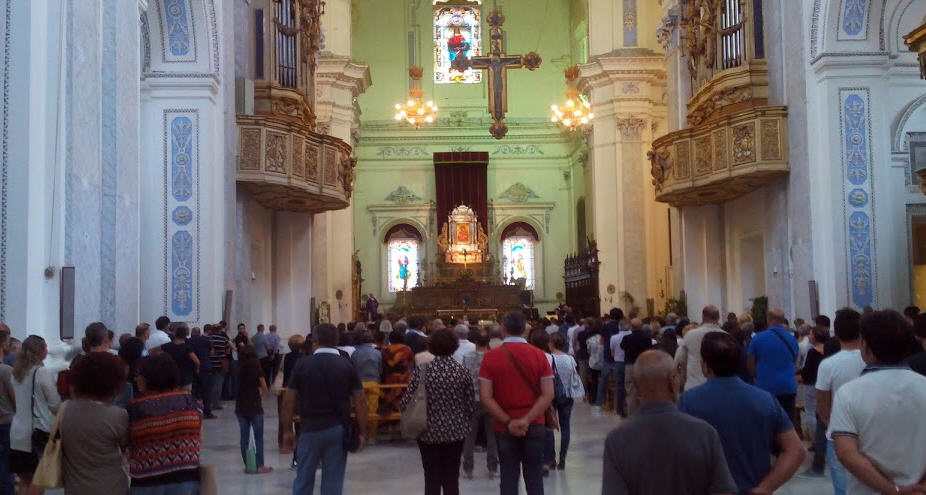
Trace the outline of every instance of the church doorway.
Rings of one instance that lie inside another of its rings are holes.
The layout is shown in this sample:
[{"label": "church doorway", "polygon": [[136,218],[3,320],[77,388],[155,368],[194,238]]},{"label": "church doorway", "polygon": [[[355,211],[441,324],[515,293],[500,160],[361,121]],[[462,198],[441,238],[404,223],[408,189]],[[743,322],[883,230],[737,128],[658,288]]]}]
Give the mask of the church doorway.
[{"label": "church doorway", "polygon": [[738,250],[738,261],[740,277],[740,284],[739,301],[731,298],[733,304],[731,309],[738,312],[751,307],[754,298],[765,295],[765,273],[764,240],[761,234],[754,234],[740,238],[737,246]]}]

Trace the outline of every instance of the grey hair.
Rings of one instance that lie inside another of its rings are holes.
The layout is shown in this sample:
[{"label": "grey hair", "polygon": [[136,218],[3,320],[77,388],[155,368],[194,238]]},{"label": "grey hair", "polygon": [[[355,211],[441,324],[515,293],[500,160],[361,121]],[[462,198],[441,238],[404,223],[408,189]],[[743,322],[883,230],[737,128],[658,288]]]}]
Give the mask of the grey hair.
[{"label": "grey hair", "polygon": [[463,340],[468,338],[469,332],[470,330],[468,326],[463,324],[459,324],[454,327],[454,331],[459,339]]}]

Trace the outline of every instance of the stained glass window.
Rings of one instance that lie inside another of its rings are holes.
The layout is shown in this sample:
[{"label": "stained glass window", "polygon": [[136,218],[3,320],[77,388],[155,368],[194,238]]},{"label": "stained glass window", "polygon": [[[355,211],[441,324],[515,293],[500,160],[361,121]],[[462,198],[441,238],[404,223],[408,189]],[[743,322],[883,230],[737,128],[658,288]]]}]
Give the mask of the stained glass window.
[{"label": "stained glass window", "polygon": [[452,61],[458,57],[471,58],[480,54],[481,50],[481,32],[479,7],[473,6],[441,6],[435,8],[434,29],[434,83],[480,83],[482,78],[482,71],[469,69],[464,72],[459,72],[451,67]]},{"label": "stained glass window", "polygon": [[506,281],[511,284],[516,284],[521,279],[525,279],[525,288],[530,289],[534,289],[535,278],[534,239],[530,236],[514,236],[504,239],[503,244],[503,250],[504,276]]},{"label": "stained glass window", "polygon": [[390,292],[396,292],[404,290],[409,290],[417,285],[418,281],[419,263],[418,251],[420,242],[416,239],[406,238],[394,238],[389,240],[387,244],[388,252],[388,287]]}]

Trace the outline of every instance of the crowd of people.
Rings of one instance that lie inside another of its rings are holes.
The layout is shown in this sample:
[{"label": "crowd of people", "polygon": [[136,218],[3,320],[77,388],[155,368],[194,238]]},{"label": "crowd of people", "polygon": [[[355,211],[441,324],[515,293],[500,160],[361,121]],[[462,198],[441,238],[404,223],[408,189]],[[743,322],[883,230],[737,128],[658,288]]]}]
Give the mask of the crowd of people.
[{"label": "crowd of people", "polygon": [[319,324],[310,334],[289,337],[286,356],[275,327],[259,325],[253,337],[243,323],[230,338],[225,321],[196,328],[162,317],[118,338],[99,321],[86,327],[81,350],[57,376],[43,365],[48,349],[43,338],[31,334],[14,348],[9,328],[0,324],[0,460],[0,493],[41,494],[32,479],[54,431],[59,433],[65,494],[197,494],[205,471],[200,464],[203,419],[214,419],[224,400],[234,400],[244,472],[259,474],[271,472],[264,455],[264,399],[281,371],[281,392],[278,402],[283,450],[294,452],[294,495],[313,494],[318,468],[322,495],[342,494],[348,454],[375,440],[379,420],[398,414],[407,437],[418,442],[426,495],[459,494],[459,477],[474,478],[476,444],[484,444],[487,475],[499,478],[501,495],[517,494],[522,479],[528,495],[543,494],[543,477],[566,467],[573,405],[586,401],[598,415],[605,404],[624,419],[603,443],[602,494],[771,494],[796,475],[810,450],[810,468],[797,476],[822,477],[828,468],[834,494],[926,493],[926,408],[926,315],[913,306],[903,312],[841,309],[834,316],[790,323],[780,308],[769,308],[763,319],[729,314],[722,324],[718,307],[706,306],[698,323],[676,315],[644,318],[614,308],[602,318],[581,316],[563,307],[557,318],[527,321],[521,313],[508,314],[499,322],[430,320],[415,317],[388,319],[373,313],[367,321],[344,325]]}]

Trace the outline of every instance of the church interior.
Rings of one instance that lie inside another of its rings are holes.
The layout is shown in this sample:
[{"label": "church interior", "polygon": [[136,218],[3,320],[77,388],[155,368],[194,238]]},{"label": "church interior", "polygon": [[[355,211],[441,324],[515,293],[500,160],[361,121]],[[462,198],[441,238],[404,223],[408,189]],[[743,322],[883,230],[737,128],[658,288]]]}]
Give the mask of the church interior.
[{"label": "church interior", "polygon": [[926,34],[926,1],[908,0],[0,0],[3,80],[0,215],[0,317],[19,339],[34,333],[49,341],[49,365],[63,366],[87,323],[101,321],[118,335],[161,315],[196,326],[218,321],[276,324],[281,338],[308,333],[317,323],[360,321],[373,300],[382,315],[494,321],[510,310],[542,317],[565,305],[599,317],[614,307],[645,316],[692,313],[715,303],[723,314],[747,312],[761,299],[791,318],[830,314],[840,308],[926,307]]}]

